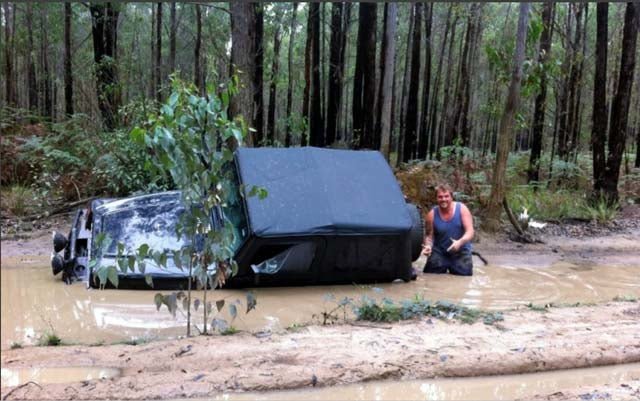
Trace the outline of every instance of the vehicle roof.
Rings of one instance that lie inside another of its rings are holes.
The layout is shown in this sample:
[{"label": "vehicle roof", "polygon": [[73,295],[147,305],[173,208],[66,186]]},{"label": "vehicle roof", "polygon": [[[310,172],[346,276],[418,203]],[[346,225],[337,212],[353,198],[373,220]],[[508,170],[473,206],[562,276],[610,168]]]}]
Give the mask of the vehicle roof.
[{"label": "vehicle roof", "polygon": [[251,230],[258,236],[267,237],[314,235],[359,235],[394,234],[410,230],[412,224],[403,195],[394,175],[384,157],[378,151],[357,151],[301,147],[297,148],[241,148],[236,151],[236,159],[241,183],[249,190],[254,186],[265,188],[268,194],[266,198],[250,197],[246,200]]}]

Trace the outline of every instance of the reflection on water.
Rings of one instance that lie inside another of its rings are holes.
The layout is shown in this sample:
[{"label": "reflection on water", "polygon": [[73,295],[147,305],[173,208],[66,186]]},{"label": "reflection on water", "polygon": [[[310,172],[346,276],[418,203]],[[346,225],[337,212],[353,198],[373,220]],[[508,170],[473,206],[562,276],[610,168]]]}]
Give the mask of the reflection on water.
[{"label": "reflection on water", "polygon": [[594,386],[640,379],[640,364],[627,364],[584,369],[574,369],[563,371],[553,371],[528,374],[468,378],[398,381],[390,382],[382,381],[352,385],[300,390],[257,393],[230,393],[217,396],[213,400],[354,400],[509,400],[519,398],[527,399],[537,394],[548,394],[566,388],[574,388],[582,386]]},{"label": "reflection on water", "polygon": [[93,367],[56,367],[54,368],[28,368],[21,369],[1,368],[1,383],[3,387],[12,387],[32,381],[41,384],[64,383],[96,379],[103,379],[116,377],[120,375],[120,369],[115,368]]},{"label": "reflection on water", "polygon": [[[583,265],[575,263],[552,261],[543,256],[533,259],[495,260],[493,265],[476,266],[472,277],[418,274],[418,280],[408,283],[381,284],[382,292],[373,291],[371,286],[337,286],[254,289],[258,302],[257,309],[246,316],[240,314],[233,324],[238,329],[278,331],[291,325],[309,322],[313,315],[334,308],[335,302],[325,301],[325,295],[332,292],[337,300],[347,296],[357,300],[362,296],[379,297],[383,296],[397,300],[408,299],[417,294],[431,300],[447,300],[473,307],[495,310],[507,309],[528,304],[594,302],[610,300],[619,295],[640,297],[640,267],[622,264],[614,266]],[[65,286],[59,278],[51,275],[48,258],[31,258],[28,263],[18,258],[3,258],[1,274],[1,344],[4,349],[12,343],[33,344],[41,334],[52,329],[63,341],[87,343],[109,342],[149,337],[170,338],[185,334],[185,317],[179,314],[174,319],[164,308],[157,313],[153,300],[154,291],[88,290],[80,283]],[[243,290],[220,290],[213,295],[214,299],[224,298],[229,302],[246,297]]]}]

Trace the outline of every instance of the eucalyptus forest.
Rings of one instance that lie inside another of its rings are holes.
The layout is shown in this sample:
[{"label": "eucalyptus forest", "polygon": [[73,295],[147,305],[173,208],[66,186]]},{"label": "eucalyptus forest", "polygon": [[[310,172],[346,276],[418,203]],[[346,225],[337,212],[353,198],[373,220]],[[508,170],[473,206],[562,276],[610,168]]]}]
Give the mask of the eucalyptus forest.
[{"label": "eucalyptus forest", "polygon": [[166,187],[172,184],[151,179],[144,166],[149,156],[129,140],[129,132],[163,106],[177,81],[192,83],[202,96],[219,91],[234,80],[238,87],[229,100],[228,118],[241,118],[248,131],[246,146],[309,146],[380,150],[394,168],[429,161],[448,163],[473,181],[473,174],[484,170],[485,179],[474,180],[492,191],[479,203],[486,208],[487,221],[500,215],[502,199],[524,185],[532,195],[540,190],[564,189],[578,191],[588,208],[603,202],[608,209],[620,204],[619,188],[623,185],[623,200],[635,201],[628,188],[640,163],[640,74],[638,44],[639,6],[635,3],[227,3],[109,3],[3,2],[2,7],[2,122],[3,140],[2,185],[36,189],[53,199],[56,195],[71,200],[101,193],[120,195]]},{"label": "eucalyptus forest", "polygon": [[0,8],[0,331],[1,399],[128,399],[434,399],[637,400],[640,394],[640,85],[640,2],[207,2],[131,2],[87,1],[2,1]]}]

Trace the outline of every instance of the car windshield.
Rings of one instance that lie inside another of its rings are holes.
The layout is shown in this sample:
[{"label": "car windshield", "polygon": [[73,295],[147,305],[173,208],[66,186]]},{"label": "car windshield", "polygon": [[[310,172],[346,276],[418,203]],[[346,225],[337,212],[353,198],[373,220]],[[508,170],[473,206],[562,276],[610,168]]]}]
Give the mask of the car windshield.
[{"label": "car windshield", "polygon": [[178,250],[189,242],[184,238],[177,239],[175,228],[180,216],[185,210],[176,202],[167,201],[163,202],[149,203],[108,213],[104,215],[102,223],[102,231],[108,234],[113,240],[104,254],[116,255],[118,242],[125,244],[127,254],[133,252],[143,244],[147,244],[151,249],[160,250]]}]

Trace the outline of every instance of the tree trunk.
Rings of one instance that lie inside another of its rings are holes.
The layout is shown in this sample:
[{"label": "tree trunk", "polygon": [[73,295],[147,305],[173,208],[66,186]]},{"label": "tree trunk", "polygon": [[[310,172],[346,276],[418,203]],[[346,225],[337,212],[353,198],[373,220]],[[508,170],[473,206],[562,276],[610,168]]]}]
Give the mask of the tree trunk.
[{"label": "tree trunk", "polygon": [[583,62],[582,43],[581,43],[583,36],[582,31],[584,27],[583,18],[582,18],[586,4],[577,4],[576,19],[576,25],[575,36],[572,48],[572,67],[569,82],[569,103],[567,133],[567,143],[565,155],[565,159],[568,159],[570,153],[576,151],[577,134],[579,129],[579,122],[578,118],[580,101],[579,90],[581,83],[581,71]]},{"label": "tree trunk", "polygon": [[411,71],[405,119],[405,130],[403,148],[403,156],[402,161],[405,162],[415,158],[417,147],[417,128],[419,115],[418,110],[418,92],[420,84],[420,65],[421,35],[422,3],[414,3],[414,15],[411,64]]},{"label": "tree trunk", "polygon": [[460,61],[460,71],[454,108],[453,117],[449,124],[447,136],[458,141],[461,146],[469,146],[470,136],[468,124],[468,112],[470,100],[471,80],[470,67],[472,51],[472,46],[475,40],[476,33],[479,28],[482,6],[480,3],[473,3],[471,7],[470,13],[468,18],[467,29]]},{"label": "tree trunk", "polygon": [[453,138],[449,135],[447,133],[445,129],[449,124],[450,114],[449,109],[449,105],[451,88],[453,63],[454,63],[453,56],[453,46],[455,42],[455,38],[457,22],[459,17],[454,9],[454,19],[452,25],[450,43],[449,41],[447,68],[445,82],[443,103],[442,112],[442,116],[439,127],[440,147],[439,145],[438,151],[439,155],[439,148],[445,146],[450,146],[453,142]]},{"label": "tree trunk", "polygon": [[337,135],[337,129],[340,106],[342,99],[342,92],[343,80],[341,75],[343,62],[342,55],[343,36],[347,33],[343,31],[343,17],[344,3],[332,3],[331,14],[331,34],[329,64],[329,75],[326,120],[327,124],[326,135],[326,143],[330,146],[335,142]]},{"label": "tree trunk", "polygon": [[516,47],[514,55],[512,75],[506,101],[504,113],[500,122],[498,146],[494,168],[493,172],[491,193],[484,223],[484,228],[490,231],[498,231],[500,224],[500,218],[501,206],[506,194],[505,181],[506,164],[510,148],[516,111],[517,112],[520,100],[520,90],[522,75],[522,71],[525,53],[528,19],[530,3],[520,3],[520,11],[518,23],[516,42]]},{"label": "tree trunk", "polygon": [[[253,124],[254,108],[254,76],[256,72],[255,63],[255,38],[256,34],[255,29],[255,8],[252,3],[238,2],[230,2],[232,40],[231,57],[232,75],[237,76],[240,83],[238,91],[232,98],[230,103],[229,112],[230,117],[234,118],[242,115],[247,124]],[[255,142],[252,133],[249,132],[246,139],[247,145],[252,147]]]},{"label": "tree trunk", "polygon": [[290,31],[288,55],[288,81],[286,111],[287,121],[285,139],[285,147],[289,147],[291,145],[292,105],[293,81],[294,83],[293,72],[293,51],[295,42],[296,20],[298,3],[294,1],[293,5],[292,16],[290,26]]},{"label": "tree trunk", "polygon": [[431,79],[431,35],[432,25],[433,3],[425,4],[425,50],[423,83],[422,102],[422,112],[418,144],[417,159],[425,159],[427,154],[429,132],[428,128],[429,106]]},{"label": "tree trunk", "polygon": [[376,136],[380,138],[380,151],[388,162],[390,155],[392,104],[393,98],[393,84],[395,57],[395,34],[397,22],[397,3],[386,3],[384,11],[384,32],[381,55],[381,67],[382,65],[380,92],[378,99],[379,103],[379,122],[377,125],[378,134]]},{"label": "tree trunk", "polygon": [[206,91],[205,90],[203,83],[201,65],[201,57],[202,29],[202,23],[201,6],[198,4],[195,5],[196,17],[196,37],[194,49],[194,80],[195,86],[199,89],[199,93],[202,94]]},{"label": "tree trunk", "polygon": [[41,101],[40,99],[41,110],[41,114],[50,121],[52,121],[53,114],[52,109],[52,104],[51,93],[52,89],[51,80],[48,57],[48,47],[49,43],[48,36],[48,22],[45,7],[41,5],[40,10],[40,56],[41,62],[40,91]]},{"label": "tree trunk", "polygon": [[404,160],[404,150],[406,117],[407,101],[407,94],[409,90],[411,63],[413,33],[415,20],[414,15],[415,8],[412,3],[410,6],[409,27],[407,36],[407,40],[405,56],[405,60],[402,87],[400,99],[400,112],[398,118],[400,123],[397,147],[397,166]]},{"label": "tree trunk", "polygon": [[311,146],[324,147],[324,134],[321,110],[321,89],[320,70],[321,66],[320,59],[320,7],[319,3],[309,3],[312,27],[311,56],[311,70],[312,88],[310,100],[310,118],[309,123],[310,135],[309,139]]},{"label": "tree trunk", "polygon": [[573,68],[573,47],[571,43],[572,9],[572,4],[567,4],[567,15],[565,36],[564,40],[565,46],[565,56],[563,64],[564,76],[560,90],[559,104],[556,111],[558,114],[558,124],[557,143],[556,150],[559,157],[565,159],[568,153],[569,129],[569,114],[568,107],[570,96],[570,84]]},{"label": "tree trunk", "polygon": [[429,152],[430,158],[433,158],[433,155],[438,145],[437,127],[438,125],[438,115],[443,113],[436,113],[438,101],[438,96],[440,88],[442,66],[446,47],[447,39],[451,24],[451,15],[453,7],[452,3],[448,9],[446,18],[445,31],[443,37],[438,59],[438,65],[435,77],[435,83],[433,91],[433,99],[431,102],[431,111],[429,115],[429,135],[430,139]]},{"label": "tree trunk", "polygon": [[170,7],[170,23],[169,40],[170,44],[169,55],[169,65],[170,73],[174,73],[176,69],[176,39],[177,33],[176,10],[176,2],[171,2]]},{"label": "tree trunk", "polygon": [[[311,79],[312,57],[313,23],[311,7],[309,5],[308,9],[306,37],[305,54],[305,63],[304,72],[305,86],[303,96],[303,118],[308,128],[309,127],[310,107]],[[306,146],[308,143],[308,137],[307,132],[301,132],[301,146]]]},{"label": "tree trunk", "polygon": [[90,7],[92,22],[92,36],[93,40],[97,95],[99,108],[106,128],[111,131],[116,127],[117,119],[117,112],[119,104],[119,85],[117,75],[117,66],[115,60],[117,37],[117,26],[119,11],[112,3],[93,3]]},{"label": "tree trunk", "polygon": [[162,33],[162,11],[163,7],[161,2],[158,2],[156,8],[157,8],[156,15],[156,27],[155,64],[155,74],[156,80],[154,83],[154,89],[156,101],[159,103],[162,102],[161,88],[163,79],[162,78]]},{"label": "tree trunk", "polygon": [[254,146],[258,146],[262,144],[264,136],[264,102],[263,97],[264,91],[263,87],[264,65],[263,36],[264,36],[264,18],[263,3],[252,3],[255,9],[255,30],[254,59],[255,67],[253,101],[254,101],[254,116],[252,122],[252,126],[256,129]]},{"label": "tree trunk", "polygon": [[359,3],[359,12],[356,65],[354,80],[353,107],[353,135],[358,138],[359,148],[373,148],[373,142],[375,119],[375,113],[369,112],[375,109],[375,94],[376,90],[375,79],[376,29],[377,5],[373,3]]},{"label": "tree trunk", "polygon": [[607,81],[606,83],[607,65],[608,29],[608,3],[597,3],[597,34],[595,54],[594,90],[593,101],[593,122],[591,140],[593,160],[594,198],[600,197],[603,186],[606,161],[605,148],[608,118],[607,111]]},{"label": "tree trunk", "polygon": [[73,76],[72,69],[71,38],[71,24],[72,12],[71,3],[64,3],[64,82],[65,104],[65,115],[70,116],[74,113],[73,100]]},{"label": "tree trunk", "polygon": [[612,102],[609,133],[608,154],[604,176],[603,189],[609,203],[614,205],[618,200],[618,184],[621,161],[625,144],[629,113],[637,46],[637,39],[640,22],[640,4],[629,2],[626,7],[623,30],[622,49],[617,89]]},{"label": "tree trunk", "polygon": [[28,109],[35,113],[38,109],[38,96],[36,74],[35,65],[33,59],[34,48],[33,35],[33,26],[32,28],[33,14],[32,3],[27,3],[25,18],[27,27],[28,42],[27,43],[27,55],[26,59],[27,69],[28,95]]},{"label": "tree trunk", "polygon": [[281,40],[280,25],[281,27],[281,12],[276,11],[274,38],[273,56],[270,87],[269,92],[268,117],[267,120],[267,139],[271,144],[276,140],[275,123],[277,91],[276,85],[278,80],[279,70],[279,60]]},{"label": "tree trunk", "polygon": [[[346,2],[343,11],[344,15],[343,19],[341,51],[340,59],[342,60],[340,68],[340,74],[341,78],[344,86],[345,70],[348,61],[346,57],[348,42],[347,40],[351,22],[351,17],[352,3]],[[344,99],[341,99],[341,104],[343,120],[342,133],[339,128],[337,134],[337,139],[347,141],[348,123],[348,109],[349,105],[348,94],[348,89],[343,88],[342,93]]]},{"label": "tree trunk", "polygon": [[14,70],[14,53],[15,49],[14,44],[14,33],[11,21],[13,21],[15,17],[15,4],[11,4],[8,2],[3,2],[2,7],[3,5],[5,24],[4,64],[5,70],[5,96],[8,107],[17,107],[17,97],[16,78]]},{"label": "tree trunk", "polygon": [[[532,126],[532,143],[528,173],[528,183],[539,181],[539,161],[542,149],[542,142],[544,130],[544,118],[546,110],[547,80],[547,73],[546,70],[541,74],[540,83],[540,91],[535,99],[534,114]],[[553,29],[554,9],[555,3],[549,2],[543,3],[542,18],[543,29],[540,39],[540,48],[538,56],[538,64],[545,66],[550,54]]]}]

